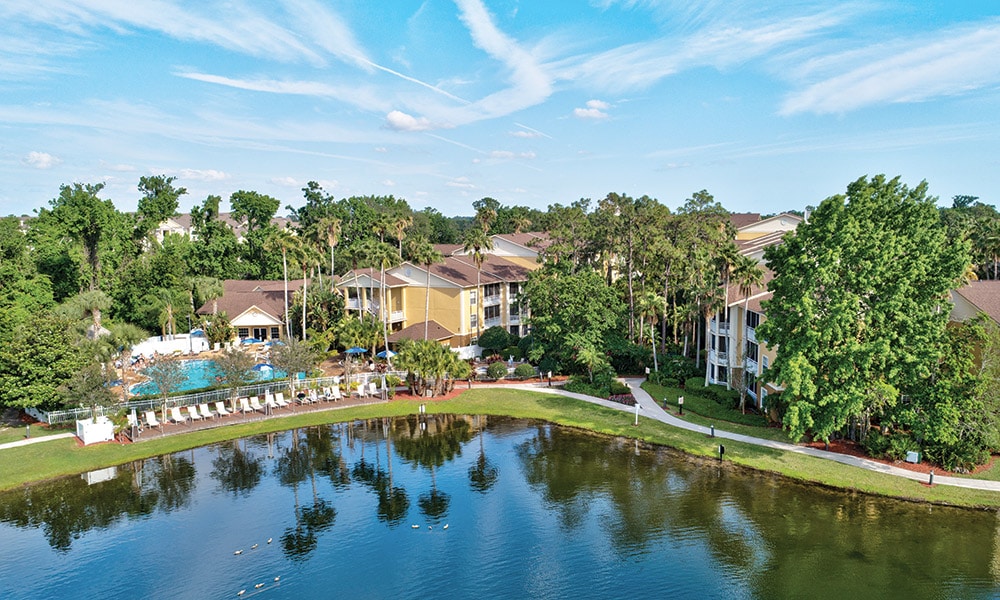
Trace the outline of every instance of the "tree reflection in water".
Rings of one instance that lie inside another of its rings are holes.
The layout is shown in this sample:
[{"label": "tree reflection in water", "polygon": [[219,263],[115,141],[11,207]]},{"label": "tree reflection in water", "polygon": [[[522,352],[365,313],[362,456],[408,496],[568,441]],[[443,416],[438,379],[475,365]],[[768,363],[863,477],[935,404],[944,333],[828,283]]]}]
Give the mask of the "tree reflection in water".
[{"label": "tree reflection in water", "polygon": [[237,439],[217,446],[218,455],[213,459],[211,476],[218,481],[222,490],[237,495],[247,495],[260,483],[264,470],[262,459],[248,452],[245,447],[246,441]]},{"label": "tree reflection in water", "polygon": [[499,477],[499,471],[488,459],[485,452],[483,440],[486,416],[476,416],[475,420],[479,441],[479,453],[476,461],[473,466],[469,468],[468,473],[470,484],[472,490],[481,494],[487,493],[496,483]]},{"label": "tree reflection in water", "polygon": [[[285,555],[294,560],[305,560],[317,545],[317,535],[333,525],[336,517],[336,510],[329,502],[319,497],[316,482],[316,472],[333,460],[332,427],[313,427],[305,430],[304,439],[301,430],[293,429],[291,433],[291,445],[280,452],[275,469],[279,482],[293,489],[295,525],[286,529],[280,538]],[[300,508],[299,485],[307,478],[311,481],[312,504]]]},{"label": "tree reflection in water", "polygon": [[431,476],[431,489],[418,497],[418,505],[421,513],[434,524],[440,522],[447,514],[451,499],[449,494],[438,489],[436,481],[436,468],[454,460],[461,452],[462,445],[471,439],[472,431],[466,418],[453,415],[441,415],[429,416],[423,415],[394,420],[394,434],[396,438],[396,449],[400,456],[415,467],[422,467],[428,469]]}]

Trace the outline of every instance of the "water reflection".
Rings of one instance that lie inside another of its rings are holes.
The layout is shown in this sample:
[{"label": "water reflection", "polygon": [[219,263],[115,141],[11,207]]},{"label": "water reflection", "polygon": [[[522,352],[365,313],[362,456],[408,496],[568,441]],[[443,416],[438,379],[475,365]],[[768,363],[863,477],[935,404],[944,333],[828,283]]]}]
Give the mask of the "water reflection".
[{"label": "water reflection", "polygon": [[[232,441],[121,466],[116,477],[90,486],[80,476],[49,482],[0,495],[0,536],[6,527],[40,532],[47,544],[61,556],[75,549],[77,540],[133,527],[137,532],[100,549],[113,567],[139,550],[146,535],[156,536],[157,543],[188,544],[186,536],[206,535],[203,522],[217,523],[237,504],[256,511],[249,522],[244,513],[200,543],[219,537],[225,554],[240,546],[226,538],[247,539],[246,527],[260,526],[260,532],[273,532],[275,553],[256,552],[254,561],[286,561],[307,573],[310,584],[286,595],[316,595],[359,570],[378,569],[369,596],[414,596],[410,582],[403,579],[412,572],[412,562],[439,557],[443,569],[477,569],[481,576],[451,583],[455,597],[484,595],[502,588],[509,596],[536,594],[539,579],[556,595],[606,597],[621,590],[618,579],[627,577],[629,591],[641,595],[790,597],[995,597],[998,592],[998,520],[995,513],[931,507],[805,487],[776,477],[639,447],[633,442],[543,424],[489,417],[421,416],[312,427]],[[0,582],[17,572],[0,560]],[[94,566],[87,566],[87,581],[100,589]],[[452,523],[443,537],[420,536],[443,532],[438,523]],[[162,580],[168,573],[148,573],[150,581]],[[421,523],[419,533],[399,524]],[[271,533],[253,533],[262,545]],[[44,562],[45,556],[24,556],[23,560]],[[380,561],[401,561],[384,570]],[[227,578],[229,569],[212,573]]]}]

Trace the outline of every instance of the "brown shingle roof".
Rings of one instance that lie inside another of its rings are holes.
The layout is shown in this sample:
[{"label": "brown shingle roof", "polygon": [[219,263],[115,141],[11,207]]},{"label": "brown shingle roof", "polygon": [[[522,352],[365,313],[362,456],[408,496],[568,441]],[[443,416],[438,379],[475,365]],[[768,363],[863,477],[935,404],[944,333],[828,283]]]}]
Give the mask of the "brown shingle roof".
[{"label": "brown shingle roof", "polygon": [[[424,340],[424,321],[413,324],[389,335],[387,339],[389,343],[397,343],[403,339],[416,340]],[[427,321],[428,327],[428,339],[438,341],[451,338],[454,334],[434,320]]]},{"label": "brown shingle roof", "polygon": [[973,281],[954,291],[964,298],[995,321],[1000,323],[1000,280],[982,280],[978,281]]},{"label": "brown shingle roof", "polygon": [[[218,310],[227,314],[230,319],[235,318],[250,308],[255,306],[278,320],[282,320],[284,313],[284,282],[267,280],[224,280],[224,295],[218,299]],[[303,286],[303,279],[288,281],[289,297]],[[201,306],[195,313],[199,314],[211,314],[215,303],[210,301]]]},{"label": "brown shingle roof", "polygon": [[760,213],[730,213],[730,220],[734,227],[738,229],[757,222],[761,220],[761,216]]},{"label": "brown shingle roof", "polygon": [[505,240],[511,243],[537,251],[545,250],[551,243],[551,239],[548,233],[544,232],[522,232],[524,233],[500,234],[494,236]]}]

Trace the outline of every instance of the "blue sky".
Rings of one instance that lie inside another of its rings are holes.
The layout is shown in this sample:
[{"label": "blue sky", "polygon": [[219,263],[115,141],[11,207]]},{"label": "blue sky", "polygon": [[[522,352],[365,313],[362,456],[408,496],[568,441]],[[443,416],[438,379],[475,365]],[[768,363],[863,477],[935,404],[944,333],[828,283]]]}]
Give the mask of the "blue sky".
[{"label": "blue sky", "polygon": [[538,207],[616,192],[651,196],[674,208],[697,190],[706,189],[731,211],[773,212],[818,203],[863,174],[900,175],[911,185],[925,179],[944,205],[956,194],[972,194],[994,204],[1000,169],[1000,5],[993,1],[884,2],[663,0],[589,1],[443,0],[374,2],[302,0],[187,2],[176,0],[3,0],[0,17],[0,214],[29,214],[57,195],[60,183],[106,182],[104,194],[123,210],[135,210],[141,175],[168,174],[189,190],[180,208],[241,189],[265,192],[298,207],[306,181],[317,180],[336,197],[395,194],[417,209],[432,205],[446,215],[472,214],[471,202],[488,195],[505,204]]}]

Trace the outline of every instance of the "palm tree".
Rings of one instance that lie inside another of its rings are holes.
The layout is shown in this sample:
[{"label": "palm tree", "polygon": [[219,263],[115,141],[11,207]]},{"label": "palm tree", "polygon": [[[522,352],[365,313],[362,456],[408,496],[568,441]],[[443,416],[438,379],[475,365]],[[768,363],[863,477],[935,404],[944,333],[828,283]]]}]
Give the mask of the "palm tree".
[{"label": "palm tree", "polygon": [[317,262],[318,258],[313,248],[304,244],[300,244],[292,250],[297,261],[300,265],[302,270],[303,283],[302,292],[302,330],[301,339],[306,341],[306,331],[307,323],[306,319],[308,311],[308,273],[311,266]]},{"label": "palm tree", "polygon": [[405,229],[413,224],[412,216],[399,215],[392,220],[392,226],[395,231],[398,242],[398,255],[401,260],[402,257],[402,242],[405,236]]},{"label": "palm tree", "polygon": [[399,264],[399,258],[390,246],[380,242],[376,247],[375,252],[371,257],[373,263],[378,265],[380,269],[380,311],[382,319],[384,341],[387,350],[387,337],[389,309],[386,298],[385,281],[385,274],[386,270]]},{"label": "palm tree", "polygon": [[333,216],[327,216],[320,220],[317,226],[319,231],[325,238],[330,250],[330,262],[331,268],[330,272],[331,282],[331,291],[334,290],[335,264],[335,248],[338,244],[342,229],[342,220]]},{"label": "palm tree", "polygon": [[410,254],[413,261],[426,266],[425,301],[424,340],[428,339],[429,305],[429,294],[432,265],[443,261],[443,256],[425,237],[421,237],[414,240],[410,247]]},{"label": "palm tree", "polygon": [[198,308],[194,304],[194,298],[203,303],[211,300],[213,303],[213,314],[218,314],[218,300],[224,293],[224,285],[222,281],[214,277],[202,276],[194,277],[190,280],[192,295],[192,313]]},{"label": "palm tree", "polygon": [[170,288],[157,288],[144,296],[141,302],[148,307],[149,311],[157,313],[163,336],[171,336],[175,335],[175,322],[178,308],[183,306],[189,300],[187,291]]},{"label": "palm tree", "polygon": [[[755,286],[760,286],[763,282],[764,273],[755,260],[746,256],[739,256],[733,267],[733,277],[739,286],[740,292],[744,300],[742,328],[743,332],[741,344],[745,344],[747,339],[748,331],[746,326],[749,300]],[[741,412],[745,411],[746,386],[741,383],[737,386],[740,390],[740,406]],[[728,373],[727,381],[731,381],[732,377],[731,369],[732,359],[728,361],[730,368],[730,373]],[[731,347],[729,356],[733,355]],[[741,357],[742,352],[738,352]]]},{"label": "palm tree", "polygon": [[481,275],[482,265],[486,260],[488,255],[488,251],[492,249],[492,241],[487,232],[488,223],[484,223],[482,227],[474,227],[467,232],[463,242],[463,251],[470,254],[477,268],[477,304],[476,308],[477,322],[477,340],[481,333],[481,309],[482,302]]},{"label": "palm tree", "polygon": [[277,230],[265,243],[265,248],[271,251],[277,250],[281,252],[282,257],[284,284],[284,317],[286,329],[286,336],[291,334],[290,322],[288,292],[288,255],[290,251],[301,246],[298,238],[288,229]]}]

